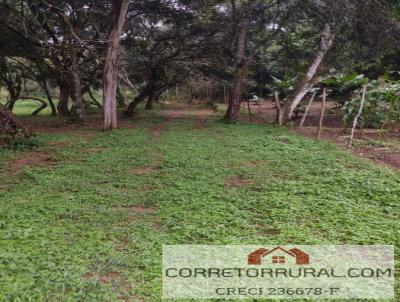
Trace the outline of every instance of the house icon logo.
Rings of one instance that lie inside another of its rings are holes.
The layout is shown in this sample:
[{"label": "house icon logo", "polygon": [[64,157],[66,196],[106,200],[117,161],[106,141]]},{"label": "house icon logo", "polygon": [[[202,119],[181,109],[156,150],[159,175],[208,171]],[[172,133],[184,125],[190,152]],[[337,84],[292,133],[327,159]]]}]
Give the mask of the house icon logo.
[{"label": "house icon logo", "polygon": [[257,250],[248,255],[248,265],[261,265],[264,261],[264,263],[269,262],[273,264],[284,264],[289,262],[294,262],[298,265],[306,265],[310,264],[310,258],[308,254],[299,249],[295,248],[288,250],[279,246],[270,250],[263,248]]}]

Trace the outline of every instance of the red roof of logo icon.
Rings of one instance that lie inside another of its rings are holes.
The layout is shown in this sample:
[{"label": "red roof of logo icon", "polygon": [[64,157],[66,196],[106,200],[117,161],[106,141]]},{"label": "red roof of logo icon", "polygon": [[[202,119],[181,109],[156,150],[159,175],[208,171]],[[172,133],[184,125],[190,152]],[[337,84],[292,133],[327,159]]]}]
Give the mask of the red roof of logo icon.
[{"label": "red roof of logo icon", "polygon": [[[248,260],[248,264],[251,265],[261,265],[264,257],[273,253],[274,252],[279,250],[285,253],[289,256],[295,258],[297,266],[298,265],[306,265],[310,264],[310,258],[308,254],[299,249],[295,248],[288,250],[285,249],[279,246],[275,248],[270,250],[263,248],[257,250],[250,254],[249,253]],[[283,262],[273,262],[276,263],[285,263],[284,259],[283,258]]]}]

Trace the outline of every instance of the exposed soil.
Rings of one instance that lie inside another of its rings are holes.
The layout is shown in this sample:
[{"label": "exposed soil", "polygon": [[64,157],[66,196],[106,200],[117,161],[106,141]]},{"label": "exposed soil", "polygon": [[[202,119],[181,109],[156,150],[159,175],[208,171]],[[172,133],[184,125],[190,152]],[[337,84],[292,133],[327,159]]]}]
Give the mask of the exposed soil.
[{"label": "exposed soil", "polygon": [[242,175],[237,175],[229,178],[226,183],[228,187],[240,187],[247,186],[251,184],[252,184],[252,180],[249,179]]},{"label": "exposed soil", "polygon": [[[356,130],[354,145],[350,151],[354,154],[361,157],[370,159],[379,164],[400,170],[400,134],[399,127],[384,133],[375,129],[365,129],[364,131]],[[330,141],[347,150],[349,134],[344,132],[342,120],[341,110],[334,101],[328,101],[326,113],[324,120],[324,127],[322,132],[321,139]],[[321,109],[321,102],[315,102],[311,107],[310,111],[303,128],[296,128],[301,119],[301,114],[294,119],[292,131],[316,140],[317,136]],[[276,109],[275,104],[271,101],[267,101],[260,106],[254,105],[251,106],[253,114],[253,122],[258,123],[273,123],[276,115]],[[248,113],[242,109],[242,119],[249,121]],[[371,141],[381,143],[385,147],[371,145]],[[288,143],[290,142],[282,138],[281,143]]]},{"label": "exposed soil", "polygon": [[194,130],[201,130],[205,128],[206,128],[207,122],[207,116],[203,115],[199,115],[198,117],[197,115],[197,119],[194,127]]},{"label": "exposed soil", "polygon": [[[128,279],[118,272],[109,272],[105,273],[86,273],[83,277],[85,280],[90,281],[95,281],[100,283],[101,284],[108,284],[112,286],[115,291],[122,293],[127,293],[131,291],[132,290],[132,286]],[[121,296],[121,298],[125,299],[125,297]]]},{"label": "exposed soil", "polygon": [[124,251],[129,243],[128,239],[125,239],[123,240],[116,245],[116,250],[120,252]]},{"label": "exposed soil", "polygon": [[154,185],[144,185],[139,188],[137,189],[141,192],[150,192],[157,189],[158,187]]},{"label": "exposed soil", "polygon": [[173,117],[167,117],[163,122],[151,128],[150,131],[152,138],[155,139],[159,138],[164,130],[167,124],[171,121],[172,121]]},{"label": "exposed soil", "polygon": [[[400,168],[400,134],[399,127],[383,134],[384,138],[379,130],[367,129],[362,133],[356,130],[355,145],[351,151],[358,156],[371,159],[380,164],[395,168]],[[101,115],[90,115],[85,123],[78,124],[69,122],[68,119],[57,117],[27,117],[20,119],[24,124],[38,132],[44,133],[78,132],[81,137],[88,139],[95,137],[102,129]],[[186,105],[172,104],[158,113],[164,119],[149,130],[153,139],[158,139],[168,124],[173,120],[179,118],[190,118],[196,121],[193,129],[205,129],[207,118],[217,115],[212,111],[196,105],[190,106]],[[332,101],[328,101],[321,139],[330,141],[346,149],[348,134],[344,133],[341,115],[341,109]],[[294,132],[316,140],[317,130],[321,108],[321,102],[315,102],[311,108],[303,129],[296,128],[301,118],[301,113],[294,119],[292,128]],[[262,124],[274,122],[276,115],[275,103],[271,99],[259,105],[251,104],[252,123]],[[39,151],[28,158],[15,160],[13,164],[17,171],[23,167],[50,166],[55,164],[46,152],[41,155]],[[140,117],[133,119],[120,116],[119,121],[119,128],[135,128],[140,121]],[[132,170],[133,174],[149,174],[156,173],[158,169],[153,167],[145,167]],[[369,145],[369,140],[373,140],[392,143],[399,147],[379,147]],[[242,108],[241,120],[249,123],[249,116],[246,103]],[[52,143],[52,146],[67,146],[71,142]],[[91,152],[99,152],[103,150],[87,150]],[[281,143],[285,144],[289,142],[282,139]]]},{"label": "exposed soil", "polygon": [[259,224],[255,226],[258,229],[259,233],[267,237],[269,237],[276,236],[280,234],[280,230],[276,229],[267,228],[267,227],[268,226]]},{"label": "exposed soil", "polygon": [[52,154],[46,151],[32,151],[28,152],[26,157],[18,159],[13,160],[12,163],[12,170],[16,173],[17,173],[26,167],[31,168],[42,166],[53,166],[57,164],[57,163],[58,162],[53,159]]},{"label": "exposed soil", "polygon": [[129,223],[134,222],[139,223],[137,222],[144,223],[150,223],[153,229],[161,229],[161,224],[158,217],[155,215],[153,215],[155,212],[157,210],[151,207],[139,206],[132,206],[128,208],[129,210],[128,216],[127,218]]},{"label": "exposed soil", "polygon": [[251,161],[249,161],[241,163],[241,166],[244,167],[249,167],[251,168],[259,166],[263,164],[264,162],[260,160],[259,161],[255,160]]},{"label": "exposed soil", "polygon": [[151,214],[155,212],[155,209],[150,207],[138,206],[133,206],[129,207],[129,210],[135,213],[140,213]]},{"label": "exposed soil", "polygon": [[170,122],[176,118],[181,117],[184,112],[183,110],[179,110],[170,109],[166,110],[162,110],[160,114],[160,115],[164,117],[163,121],[151,128],[150,131],[151,134],[154,140],[161,136],[162,133]]},{"label": "exposed soil", "polygon": [[[194,127],[193,125],[193,130],[203,130],[207,128],[207,123],[209,118],[212,117],[218,117],[219,115],[217,110],[213,110],[212,108],[208,109],[200,108],[192,106],[188,106],[192,116],[194,115],[196,117]],[[213,136],[215,136],[215,133],[212,133]]]},{"label": "exposed soil", "polygon": [[[335,128],[324,128],[321,137],[321,139],[332,142],[360,157],[366,158],[370,159],[379,164],[400,170],[400,142],[395,131],[389,133],[385,138],[381,137],[378,130],[371,129],[362,132],[357,130],[355,134],[354,144],[352,148],[348,150],[349,133],[344,133],[343,129]],[[316,127],[307,127],[300,129],[293,129],[292,131],[306,136],[313,139],[316,139],[318,131]],[[373,145],[378,142],[378,146]]]},{"label": "exposed soil", "polygon": [[107,150],[107,148],[99,147],[95,147],[97,148],[89,148],[85,149],[85,152],[90,153],[99,153]]},{"label": "exposed soil", "polygon": [[[28,117],[18,118],[22,123],[29,128],[33,129],[37,132],[46,133],[50,133],[73,132],[78,131],[84,135],[85,133],[91,137],[95,136],[95,131],[102,132],[102,118],[101,114],[92,114],[87,116],[86,120],[83,122],[71,122],[68,118],[62,117],[50,117],[44,116]],[[133,128],[137,127],[138,122],[136,119],[128,118],[122,115],[120,115],[118,119],[118,127],[123,128]]]},{"label": "exposed soil", "polygon": [[151,166],[147,166],[149,167],[141,167],[135,168],[131,170],[130,169],[130,173],[137,175],[152,174],[156,173],[160,170],[158,168]]},{"label": "exposed soil", "polygon": [[382,164],[387,164],[398,169],[400,169],[400,152],[399,153],[385,154],[384,155],[380,154],[378,155],[380,156],[373,158],[377,161],[382,162]]},{"label": "exposed soil", "polygon": [[252,160],[250,161],[235,163],[227,165],[227,167],[242,167],[247,168],[245,167],[252,168],[262,165],[265,162],[261,160]]}]

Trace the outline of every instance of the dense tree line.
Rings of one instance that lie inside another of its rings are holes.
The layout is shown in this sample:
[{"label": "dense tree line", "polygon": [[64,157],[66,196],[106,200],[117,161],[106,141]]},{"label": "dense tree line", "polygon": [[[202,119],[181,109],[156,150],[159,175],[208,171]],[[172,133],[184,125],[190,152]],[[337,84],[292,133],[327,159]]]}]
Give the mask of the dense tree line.
[{"label": "dense tree line", "polygon": [[[69,116],[74,121],[85,121],[88,106],[103,107],[104,130],[117,128],[117,106],[128,116],[133,117],[139,104],[145,101],[147,110],[169,89],[179,86],[189,79],[206,77],[216,83],[216,94],[226,96],[229,102],[225,118],[232,123],[237,120],[242,100],[250,94],[267,93],[275,79],[295,78],[294,87],[288,94],[276,120],[282,122],[289,121],[305,95],[333,69],[345,72],[362,72],[376,78],[399,66],[398,30],[399,12],[397,1],[383,0],[200,0],[193,1],[181,0],[68,0],[0,0],[0,86],[7,90],[9,97],[6,107],[1,105],[0,110],[3,132],[10,127],[11,119],[14,129],[18,124],[11,112],[18,99],[32,98],[50,105],[53,115]],[[26,82],[37,82],[47,100],[25,94]],[[99,104],[93,92],[103,91],[103,103]],[[57,103],[50,88],[57,88]],[[127,97],[127,90],[136,92]]]}]

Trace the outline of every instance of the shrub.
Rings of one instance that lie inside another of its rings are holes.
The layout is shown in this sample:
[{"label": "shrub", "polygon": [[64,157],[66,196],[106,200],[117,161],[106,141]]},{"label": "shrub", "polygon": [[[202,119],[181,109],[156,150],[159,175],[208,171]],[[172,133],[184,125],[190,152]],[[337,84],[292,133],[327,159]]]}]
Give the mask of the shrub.
[{"label": "shrub", "polygon": [[[360,120],[360,128],[370,127],[371,128],[381,128],[394,126],[396,123],[400,122],[400,83],[395,82],[389,83],[381,81],[372,81],[368,86],[368,90],[366,96],[365,105]],[[345,124],[347,125],[352,122],[360,107],[362,90],[357,90],[354,97],[344,105],[343,110],[344,115],[343,116]]]}]

